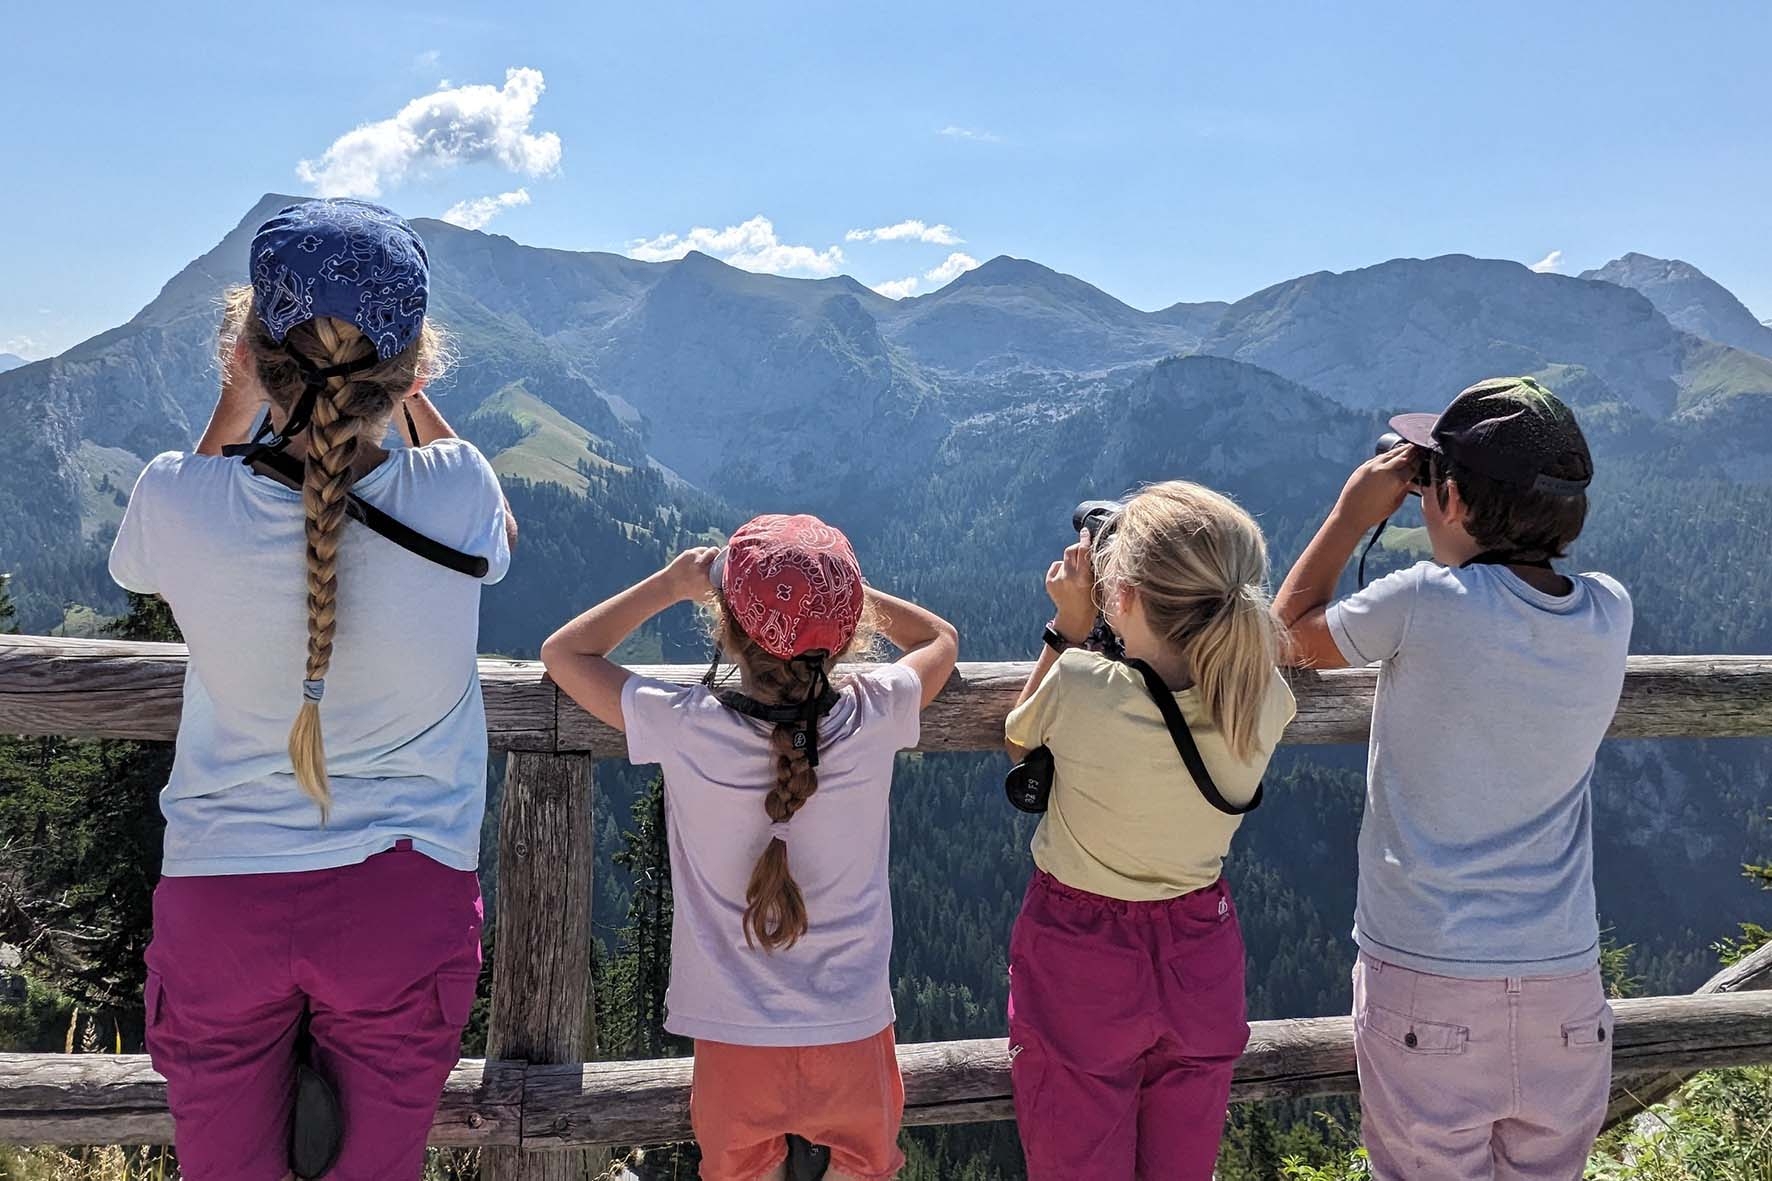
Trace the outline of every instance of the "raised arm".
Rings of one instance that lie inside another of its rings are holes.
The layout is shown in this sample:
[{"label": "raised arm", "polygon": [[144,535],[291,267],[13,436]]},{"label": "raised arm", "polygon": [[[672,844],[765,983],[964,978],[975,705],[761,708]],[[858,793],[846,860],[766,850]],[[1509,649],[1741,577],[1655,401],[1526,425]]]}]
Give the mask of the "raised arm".
[{"label": "raised arm", "polygon": [[947,620],[916,604],[870,587],[865,592],[878,609],[883,636],[903,653],[898,662],[916,673],[922,686],[921,708],[927,708],[947,683],[958,655],[958,638],[956,630]]},{"label": "raised arm", "polygon": [[1414,448],[1406,443],[1359,466],[1349,478],[1329,516],[1287,574],[1273,601],[1272,613],[1289,639],[1282,651],[1282,660],[1293,667],[1342,668],[1348,664],[1330,633],[1325,616],[1341,574],[1364,534],[1390,517],[1401,506],[1409,490]]},{"label": "raised arm", "polygon": [[701,600],[709,591],[709,568],[719,550],[711,546],[685,550],[663,569],[593,607],[557,630],[543,643],[540,657],[556,685],[590,714],[618,730],[624,730],[621,701],[623,688],[632,673],[609,659],[608,654],[647,620],[680,602]]},{"label": "raised arm", "polygon": [[267,403],[262,389],[250,374],[243,340],[236,345],[224,372],[219,397],[210,419],[195,448],[197,455],[220,456],[225,446],[248,441],[259,413]]},{"label": "raised arm", "polygon": [[[395,419],[399,433],[409,446],[420,447],[438,440],[459,437],[424,391],[422,381],[395,411]],[[500,488],[503,500],[508,548],[515,550],[518,539],[518,526],[508,500]]]},{"label": "raised arm", "polygon": [[[1093,567],[1093,539],[1089,529],[1080,532],[1077,540],[1065,549],[1060,559],[1052,563],[1046,575],[1045,587],[1056,608],[1052,625],[1062,638],[1073,644],[1081,644],[1093,629],[1099,611]],[[1032,697],[1056,663],[1060,653],[1042,642],[1037,660],[1016,702],[1017,708]],[[1005,747],[1012,760],[1019,761],[1027,755],[1027,749],[1006,739]]]}]

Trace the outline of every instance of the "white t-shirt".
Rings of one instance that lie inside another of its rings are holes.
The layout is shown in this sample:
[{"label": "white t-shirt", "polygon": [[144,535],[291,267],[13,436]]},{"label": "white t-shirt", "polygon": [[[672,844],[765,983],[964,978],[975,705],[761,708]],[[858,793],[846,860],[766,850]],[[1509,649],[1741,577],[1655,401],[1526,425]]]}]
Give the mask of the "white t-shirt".
[{"label": "white t-shirt", "polygon": [[624,686],[622,705],[630,762],[661,764],[664,775],[674,908],[667,1030],[685,1036],[741,1045],[798,1046],[839,1044],[876,1035],[895,1019],[888,978],[893,926],[888,882],[889,798],[894,754],[918,742],[922,688],[915,671],[888,664],[838,680],[841,701],[819,721],[818,789],[793,818],[787,841],[790,870],[804,897],[810,928],[792,947],[771,952],[746,945],[742,922],[749,876],[771,839],[764,799],[775,783],[777,760],[769,745],[772,726],[725,708],[705,686],[683,687],[634,675]]},{"label": "white t-shirt", "polygon": [[[301,702],[307,640],[305,518],[299,492],[249,470],[239,460],[172,452],[157,456],[140,475],[110,555],[111,576],[125,589],[166,599],[187,641],[190,653],[173,769],[160,799],[167,822],[163,871],[168,877],[303,871],[358,863],[406,837],[416,849],[455,869],[475,869],[485,800],[486,727],[475,659],[481,582],[423,559],[350,520],[345,523],[338,558],[338,606],[333,654],[320,711],[333,804],[327,825],[294,779],[286,743]],[[452,439],[394,452],[353,487],[363,499],[437,541],[489,559],[488,583],[499,581],[510,565],[502,498],[494,471],[472,444]]]}]

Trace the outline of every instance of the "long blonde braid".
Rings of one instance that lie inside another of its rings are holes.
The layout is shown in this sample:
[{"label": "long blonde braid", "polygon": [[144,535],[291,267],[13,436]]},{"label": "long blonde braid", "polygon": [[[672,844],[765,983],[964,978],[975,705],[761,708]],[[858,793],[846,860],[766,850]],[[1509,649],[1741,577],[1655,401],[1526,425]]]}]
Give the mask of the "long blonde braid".
[{"label": "long blonde braid", "polygon": [[[308,430],[302,494],[306,521],[306,565],[307,652],[301,705],[289,734],[288,751],[299,787],[319,805],[323,824],[330,811],[331,799],[319,707],[320,692],[332,659],[338,608],[337,558],[347,514],[348,495],[356,477],[354,463],[366,433],[376,431],[417,381],[439,375],[445,363],[443,338],[427,323],[416,341],[400,354],[345,376],[329,378],[317,393]],[[272,403],[287,413],[304,392],[306,375],[292,353],[318,368],[366,360],[375,354],[372,343],[352,323],[322,316],[292,327],[280,345],[252,312],[252,288],[242,287],[228,292],[222,338],[224,365],[237,341],[244,339],[258,379]]]}]

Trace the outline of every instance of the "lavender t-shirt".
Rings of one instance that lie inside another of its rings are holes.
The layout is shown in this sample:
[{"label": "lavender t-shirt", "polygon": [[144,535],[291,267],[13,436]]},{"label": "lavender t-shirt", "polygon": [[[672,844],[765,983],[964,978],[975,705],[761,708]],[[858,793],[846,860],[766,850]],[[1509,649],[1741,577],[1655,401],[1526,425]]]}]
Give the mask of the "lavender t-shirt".
[{"label": "lavender t-shirt", "polygon": [[885,665],[838,679],[841,700],[820,722],[818,789],[792,820],[787,838],[790,870],[805,899],[810,928],[792,947],[771,952],[746,945],[742,922],[749,876],[771,837],[764,799],[775,783],[777,762],[769,744],[773,727],[725,708],[705,686],[684,687],[635,675],[624,685],[622,705],[630,762],[660,764],[663,769],[674,908],[666,1030],[693,1038],[756,1046],[832,1045],[871,1037],[894,1021],[888,971],[892,940],[892,916],[888,884],[889,798],[894,755],[918,742],[922,688],[916,673],[901,665]]}]

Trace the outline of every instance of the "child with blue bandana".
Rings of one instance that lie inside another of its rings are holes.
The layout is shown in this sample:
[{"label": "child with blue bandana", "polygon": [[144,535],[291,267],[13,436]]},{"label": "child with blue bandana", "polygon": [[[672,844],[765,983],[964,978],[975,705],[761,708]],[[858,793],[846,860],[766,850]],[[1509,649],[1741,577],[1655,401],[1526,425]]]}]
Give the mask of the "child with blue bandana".
[{"label": "child with blue bandana", "polygon": [[[419,1178],[428,1131],[475,995],[483,909],[476,875],[488,740],[476,664],[479,591],[507,570],[515,530],[492,468],[473,446],[457,438],[422,391],[443,363],[438,332],[426,319],[429,267],[419,236],[386,208],[336,199],[291,205],[257,230],[247,262],[251,284],[229,293],[222,338],[223,393],[195,451],[160,454],[142,471],[113,545],[110,572],[124,589],[165,598],[190,647],[174,767],[160,798],[167,825],[145,999],[147,1049],[166,1080],[182,1174],[189,1181],[275,1180],[317,1166],[290,1157],[297,1046],[311,1045],[314,1066],[336,1091],[344,1129],[329,1176],[337,1181]],[[398,409],[413,447],[380,446]],[[422,536],[396,542],[375,510]],[[267,426],[249,443],[253,423],[268,407]]]}]

